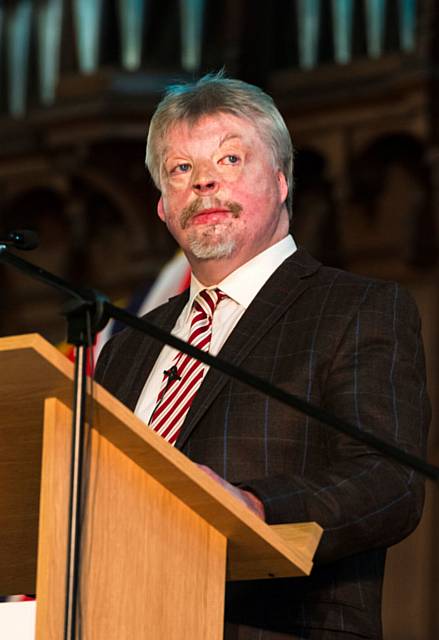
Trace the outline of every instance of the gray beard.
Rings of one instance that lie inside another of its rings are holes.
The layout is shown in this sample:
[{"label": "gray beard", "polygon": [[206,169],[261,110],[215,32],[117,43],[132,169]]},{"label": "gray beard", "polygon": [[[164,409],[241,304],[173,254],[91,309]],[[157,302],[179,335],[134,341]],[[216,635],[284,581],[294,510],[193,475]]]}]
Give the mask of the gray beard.
[{"label": "gray beard", "polygon": [[[201,233],[193,232],[188,239],[190,249],[192,253],[196,258],[201,260],[218,259],[230,257],[234,251],[236,246],[236,241],[232,238],[224,237],[224,233],[216,233],[218,227],[214,226]],[[220,236],[216,239],[215,239],[216,235]]]}]

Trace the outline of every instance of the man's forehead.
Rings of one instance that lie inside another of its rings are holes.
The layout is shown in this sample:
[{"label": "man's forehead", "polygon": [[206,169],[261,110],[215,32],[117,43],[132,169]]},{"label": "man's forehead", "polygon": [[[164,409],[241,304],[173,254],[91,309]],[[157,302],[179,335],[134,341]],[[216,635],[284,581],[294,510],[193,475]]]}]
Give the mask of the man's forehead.
[{"label": "man's forehead", "polygon": [[164,159],[175,152],[184,151],[188,143],[196,142],[197,139],[201,141],[207,140],[212,143],[212,146],[219,149],[226,144],[230,142],[234,142],[240,145],[249,146],[254,146],[254,136],[257,135],[256,129],[250,121],[244,118],[239,118],[235,116],[227,121],[220,116],[223,115],[228,116],[229,114],[218,114],[201,118],[194,121],[182,120],[174,123],[163,133],[161,144],[161,156]]},{"label": "man's forehead", "polygon": [[250,130],[254,130],[254,126],[252,122],[246,118],[223,112],[202,115],[195,118],[191,118],[178,120],[171,124],[164,133],[164,140],[173,135],[183,133],[192,133],[198,130],[206,130],[207,132],[211,129],[215,129],[220,128],[222,133],[228,137],[243,137],[243,131]]}]

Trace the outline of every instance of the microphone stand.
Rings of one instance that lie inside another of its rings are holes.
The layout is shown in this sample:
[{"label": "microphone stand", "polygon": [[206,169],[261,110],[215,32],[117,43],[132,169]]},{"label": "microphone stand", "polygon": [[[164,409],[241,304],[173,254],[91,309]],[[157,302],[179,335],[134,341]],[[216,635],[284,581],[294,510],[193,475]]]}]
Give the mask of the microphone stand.
[{"label": "microphone stand", "polygon": [[83,487],[84,445],[86,423],[85,418],[86,388],[86,366],[89,346],[97,332],[101,330],[107,322],[108,317],[104,312],[105,297],[94,291],[78,288],[49,272],[9,252],[6,244],[0,242],[0,261],[10,265],[25,274],[69,296],[71,300],[64,306],[63,313],[67,319],[67,341],[75,346],[74,390],[73,395],[72,442],[70,473],[66,582],[64,629],[64,640],[76,640],[79,583],[81,520],[81,499]]},{"label": "microphone stand", "polygon": [[202,351],[146,320],[135,316],[109,302],[107,298],[95,290],[78,288],[55,275],[9,252],[6,245],[0,242],[0,262],[4,262],[33,278],[69,296],[70,300],[62,309],[67,319],[67,341],[75,346],[75,360],[72,451],[69,511],[69,527],[64,640],[75,640],[78,603],[82,480],[84,449],[86,382],[86,363],[89,344],[111,317],[216,369],[228,376],[240,381],[272,398],[324,423],[345,434],[370,446],[396,461],[417,471],[435,481],[439,481],[439,468],[355,426],[312,404],[269,383],[263,379],[224,360]]}]

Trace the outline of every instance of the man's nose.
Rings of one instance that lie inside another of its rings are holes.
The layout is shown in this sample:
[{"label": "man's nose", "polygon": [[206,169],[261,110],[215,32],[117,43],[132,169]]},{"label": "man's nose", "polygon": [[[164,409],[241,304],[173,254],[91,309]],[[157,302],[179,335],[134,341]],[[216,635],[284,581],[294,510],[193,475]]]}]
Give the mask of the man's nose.
[{"label": "man's nose", "polygon": [[216,174],[213,169],[205,166],[202,166],[193,177],[193,182],[192,187],[195,192],[199,195],[210,195],[214,194],[218,191],[219,187],[219,183],[218,178]]}]

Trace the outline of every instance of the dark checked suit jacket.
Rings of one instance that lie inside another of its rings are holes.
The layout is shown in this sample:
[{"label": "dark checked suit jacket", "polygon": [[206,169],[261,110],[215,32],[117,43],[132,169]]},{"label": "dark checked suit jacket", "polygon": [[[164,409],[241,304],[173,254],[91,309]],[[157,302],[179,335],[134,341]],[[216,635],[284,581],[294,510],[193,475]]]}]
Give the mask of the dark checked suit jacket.
[{"label": "dark checked suit jacket", "polygon": [[[264,639],[280,637],[273,632],[293,633],[305,629],[323,629],[356,633],[368,638],[381,638],[380,605],[385,549],[410,533],[419,521],[423,503],[423,482],[414,472],[355,441],[210,369],[185,421],[176,445],[192,460],[209,466],[230,482],[252,490],[264,503],[267,523],[317,521],[325,530],[311,578],[231,583],[226,595],[226,619],[231,622],[274,631],[263,635]],[[276,270],[246,311],[221,350],[221,357],[371,432],[413,454],[423,455],[430,412],[425,392],[424,360],[417,309],[409,295],[395,283],[376,281],[320,265],[301,248]],[[162,346],[132,329],[113,337],[99,359],[96,378],[132,410],[135,404]],[[148,319],[170,332],[187,300],[187,292],[150,313]]]}]

